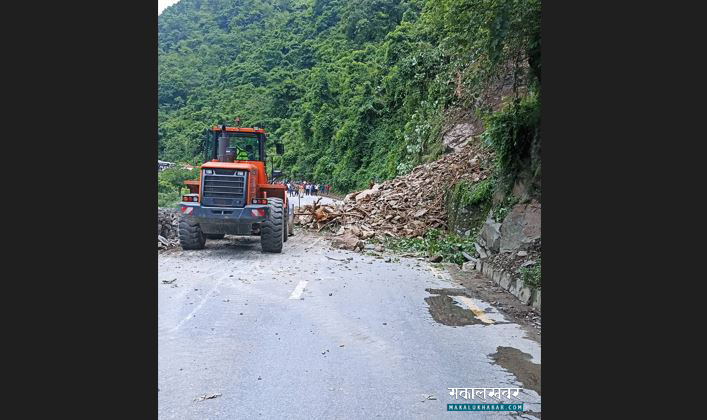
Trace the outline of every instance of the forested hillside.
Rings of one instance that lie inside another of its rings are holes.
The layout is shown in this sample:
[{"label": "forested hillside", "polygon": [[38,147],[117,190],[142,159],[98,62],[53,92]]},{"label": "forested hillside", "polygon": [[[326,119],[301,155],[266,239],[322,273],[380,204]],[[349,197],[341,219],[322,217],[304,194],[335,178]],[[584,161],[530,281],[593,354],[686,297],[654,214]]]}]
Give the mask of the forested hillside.
[{"label": "forested hillside", "polygon": [[[484,140],[497,151],[499,174],[514,174],[525,164],[539,174],[539,161],[529,165],[533,144],[538,144],[540,60],[540,0],[182,0],[159,15],[158,157],[165,160],[199,162],[205,129],[218,121],[231,122],[240,115],[244,126],[260,126],[285,145],[285,154],[274,162],[290,177],[328,183],[341,192],[366,186],[371,179],[384,180],[406,172],[419,163],[430,161],[443,152],[441,136],[457,115],[472,116],[485,124]],[[499,101],[492,92],[499,86],[509,86],[511,94]]]}]

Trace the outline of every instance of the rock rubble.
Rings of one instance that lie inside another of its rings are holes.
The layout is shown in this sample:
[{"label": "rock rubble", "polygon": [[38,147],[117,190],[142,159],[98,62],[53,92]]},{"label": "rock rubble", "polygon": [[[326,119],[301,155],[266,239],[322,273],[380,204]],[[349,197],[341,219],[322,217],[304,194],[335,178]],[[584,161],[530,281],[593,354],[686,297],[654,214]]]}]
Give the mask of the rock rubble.
[{"label": "rock rubble", "polygon": [[[402,238],[422,236],[429,228],[447,228],[447,218],[445,202],[446,194],[454,183],[464,180],[471,183],[482,181],[491,175],[492,153],[476,144],[464,147],[459,151],[448,154],[433,162],[415,167],[410,173],[375,185],[371,188],[346,195],[343,201],[332,205],[320,205],[319,201],[295,210],[295,224],[320,231],[326,228],[338,236],[347,236],[346,247],[352,249],[354,242],[352,237],[364,240],[372,238],[381,239],[388,237]],[[362,248],[357,242],[355,248]]]}]

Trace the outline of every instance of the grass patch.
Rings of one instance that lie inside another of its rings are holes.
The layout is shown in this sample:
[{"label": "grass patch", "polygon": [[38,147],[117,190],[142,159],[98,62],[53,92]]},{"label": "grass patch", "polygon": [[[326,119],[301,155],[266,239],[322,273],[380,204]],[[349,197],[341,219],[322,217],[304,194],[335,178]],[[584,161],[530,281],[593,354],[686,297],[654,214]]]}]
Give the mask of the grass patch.
[{"label": "grass patch", "polygon": [[472,184],[464,181],[457,183],[454,187],[453,194],[459,198],[459,205],[466,207],[473,205],[478,205],[488,201],[491,199],[493,191],[492,179],[485,179],[485,180]]},{"label": "grass patch", "polygon": [[446,198],[446,204],[448,216],[449,230],[458,232],[469,231],[473,238],[482,224],[491,205],[495,178],[492,177],[479,182],[473,183],[466,181],[461,181],[453,185]]}]

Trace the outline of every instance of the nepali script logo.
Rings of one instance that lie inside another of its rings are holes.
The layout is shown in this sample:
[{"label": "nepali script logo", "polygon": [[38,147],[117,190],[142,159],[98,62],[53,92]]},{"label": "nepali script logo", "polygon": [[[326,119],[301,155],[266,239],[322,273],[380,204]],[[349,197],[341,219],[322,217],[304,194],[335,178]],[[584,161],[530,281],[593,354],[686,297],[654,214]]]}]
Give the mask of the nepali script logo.
[{"label": "nepali script logo", "polygon": [[[477,403],[447,404],[447,411],[523,411],[523,404],[511,403],[503,403],[503,399],[510,401],[512,395],[516,400],[521,388],[447,388],[450,390],[449,395],[455,397],[455,400],[462,398],[466,400],[478,400],[482,403]],[[487,396],[493,399],[487,403]]]}]

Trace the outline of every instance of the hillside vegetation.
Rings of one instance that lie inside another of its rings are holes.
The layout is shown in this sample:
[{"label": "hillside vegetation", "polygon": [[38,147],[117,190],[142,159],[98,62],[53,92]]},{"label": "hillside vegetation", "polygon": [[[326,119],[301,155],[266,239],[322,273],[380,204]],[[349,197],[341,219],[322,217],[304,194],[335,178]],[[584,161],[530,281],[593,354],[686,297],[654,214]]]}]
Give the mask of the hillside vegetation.
[{"label": "hillside vegetation", "polygon": [[[379,181],[409,172],[414,166],[435,159],[443,150],[441,139],[444,130],[454,122],[454,115],[472,116],[485,124],[482,140],[496,151],[499,171],[493,182],[508,188],[517,174],[524,171],[534,177],[539,175],[540,0],[182,0],[159,15],[158,156],[163,160],[200,163],[205,129],[218,121],[231,122],[238,115],[246,126],[262,126],[285,146],[285,155],[276,157],[275,164],[291,177],[327,183],[342,193],[366,186],[371,178]],[[500,85],[510,86],[511,94],[500,101],[491,94]]]}]

